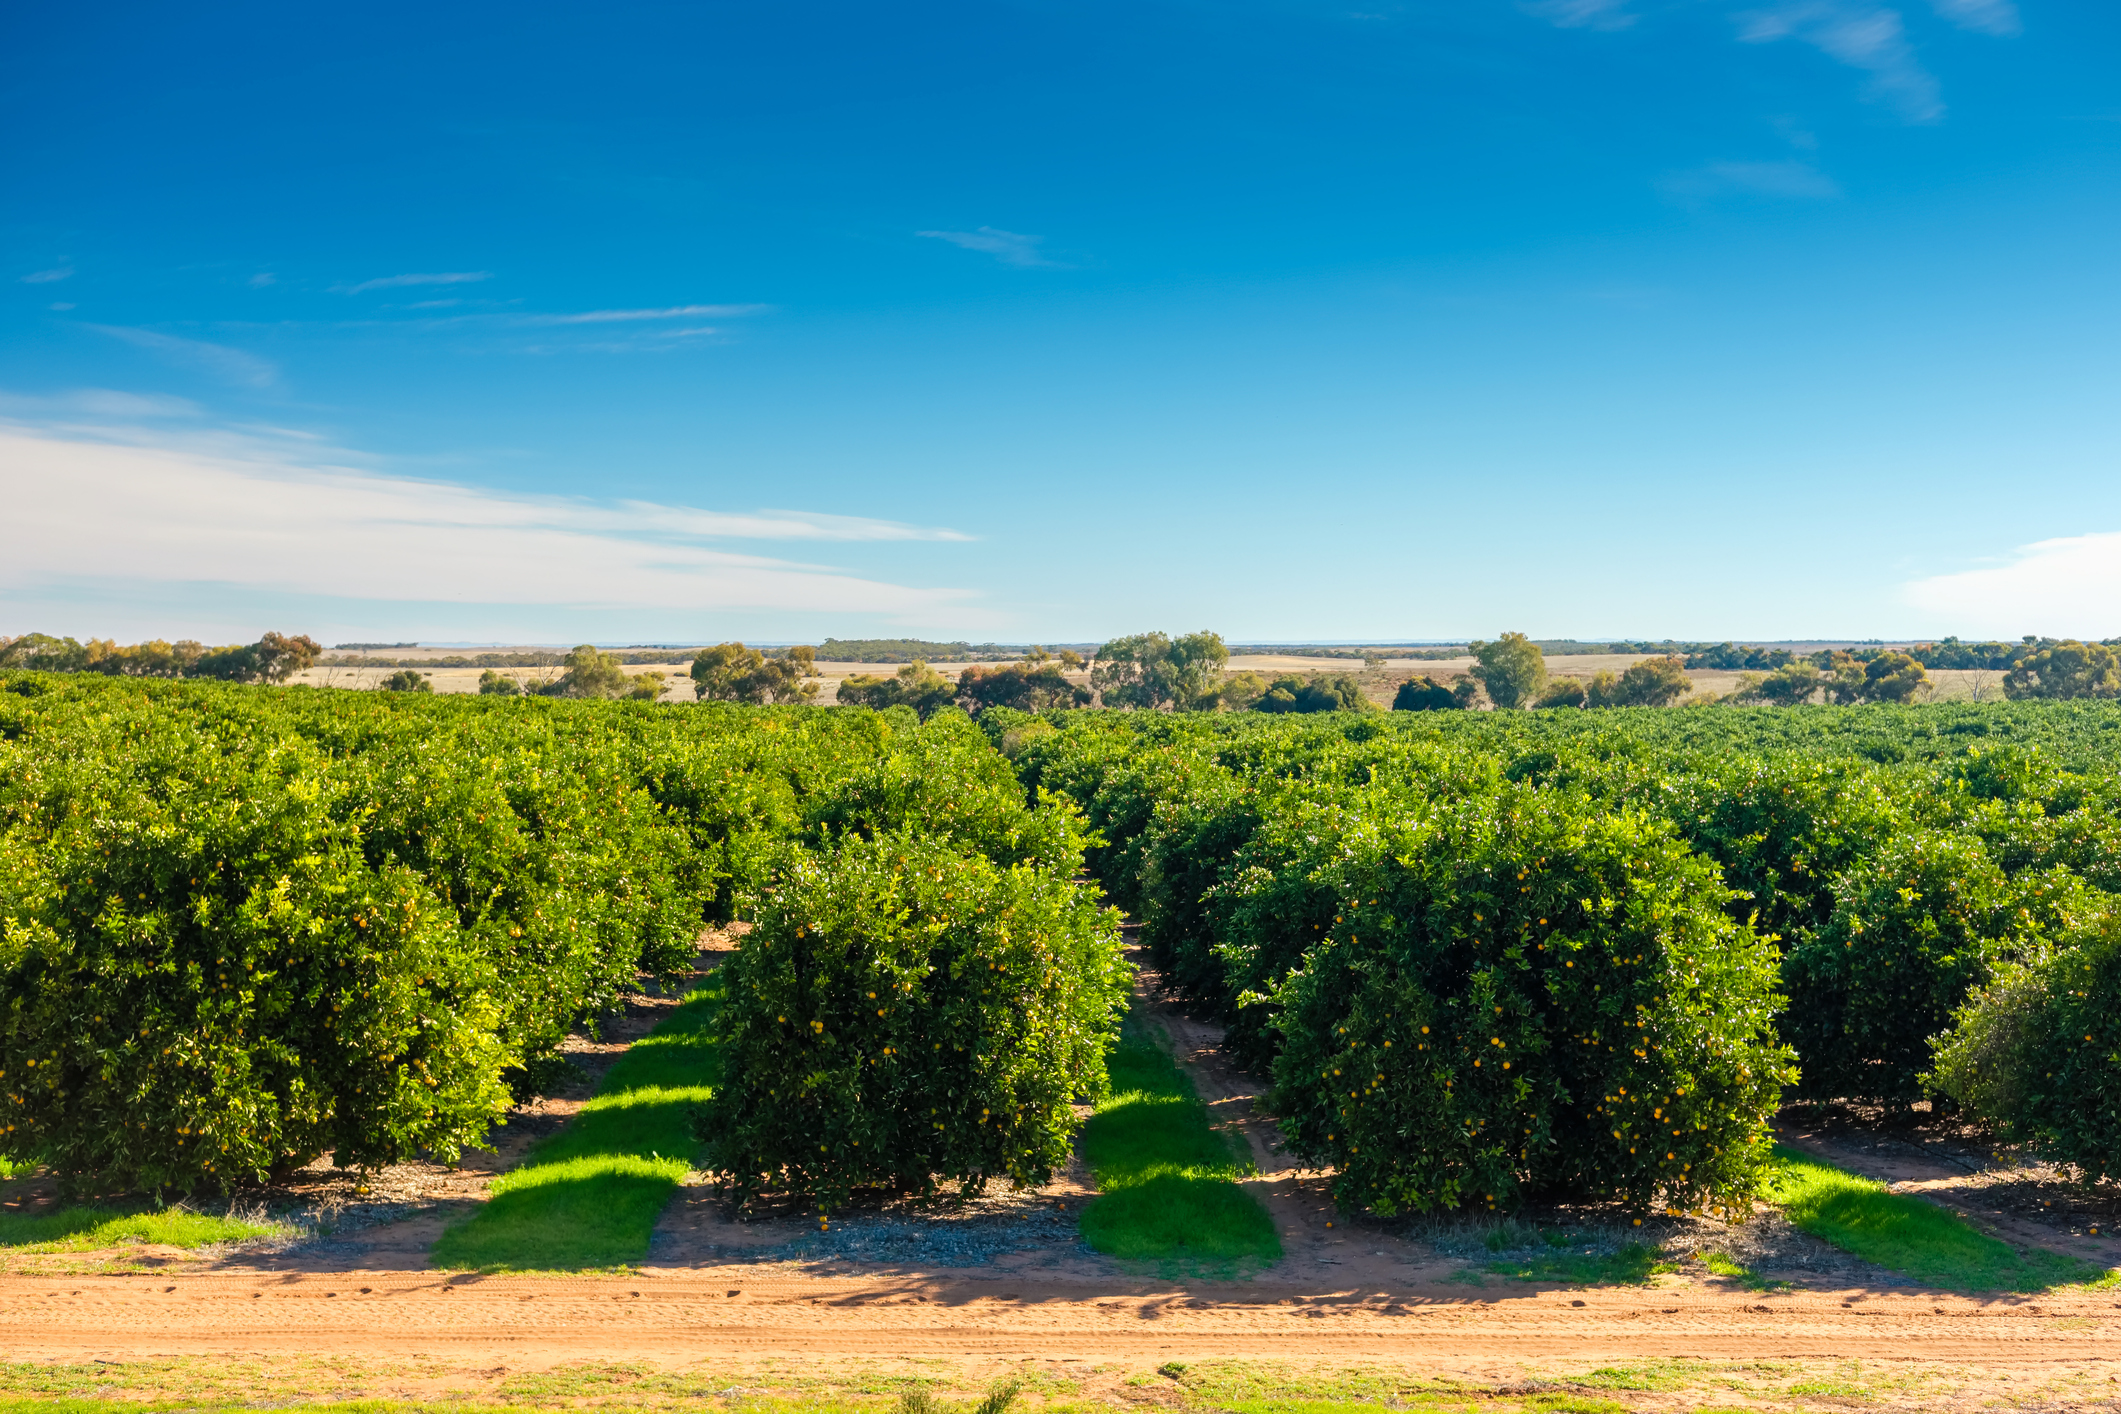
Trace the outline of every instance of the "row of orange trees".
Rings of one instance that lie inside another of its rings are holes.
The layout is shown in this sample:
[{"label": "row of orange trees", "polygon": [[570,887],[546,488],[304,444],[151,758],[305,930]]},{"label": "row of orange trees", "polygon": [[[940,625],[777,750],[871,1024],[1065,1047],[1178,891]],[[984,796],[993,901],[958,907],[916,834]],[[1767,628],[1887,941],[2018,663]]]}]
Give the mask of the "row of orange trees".
[{"label": "row of orange trees", "polygon": [[[717,1120],[718,1153],[731,1173],[813,1186],[881,1166],[898,1177],[923,1160],[962,1176],[1035,1172],[1068,1119],[1016,1072],[1039,1067],[1056,1087],[1095,1087],[1116,991],[1116,930],[1091,889],[1075,884],[1083,833],[1069,804],[1029,805],[1007,764],[962,715],[920,725],[911,713],[355,694],[23,673],[0,677],[0,1155],[44,1161],[68,1181],[185,1189],[253,1181],[330,1152],[341,1165],[371,1167],[423,1152],[448,1159],[482,1139],[516,1094],[536,1088],[570,1029],[594,1023],[642,975],[671,979],[690,971],[703,925],[742,914],[763,920],[734,973],[724,1013],[739,1040],[770,1010],[789,1045],[776,1101],[794,1115],[822,1113],[824,1074],[843,1100],[877,1057],[871,1034],[846,1022],[874,984],[853,962],[820,953],[786,968],[775,950],[789,934],[842,944],[867,915],[829,908],[875,851],[981,880],[892,913],[908,936],[894,953],[900,1012],[948,1011],[964,1036],[984,1036],[959,1005],[966,970],[1035,938],[1054,960],[982,995],[1008,1022],[979,1046],[979,1082],[957,1061],[922,1083],[981,1099],[904,1153],[867,1135],[807,1134],[806,1166],[795,1172],[789,1130],[734,1111]],[[1076,1039],[1042,1051],[1015,1043],[1025,1023]],[[893,1095],[919,1088],[900,1062]]]},{"label": "row of orange trees", "polygon": [[1547,1192],[1689,1209],[1743,1207],[1759,1181],[1770,1113],[1789,1097],[1951,1102],[2095,1174],[2121,1161],[2121,835],[2121,710],[2100,704],[2021,704],[1953,707],[1249,719],[1106,714],[992,715],[985,722],[1031,786],[1071,795],[1101,833],[1090,862],[1115,898],[1142,919],[1146,941],[1171,984],[1228,1025],[1234,1046],[1276,1080],[1276,1101],[1297,1151],[1339,1170],[1342,1197],[1385,1211],[1510,1204]]}]

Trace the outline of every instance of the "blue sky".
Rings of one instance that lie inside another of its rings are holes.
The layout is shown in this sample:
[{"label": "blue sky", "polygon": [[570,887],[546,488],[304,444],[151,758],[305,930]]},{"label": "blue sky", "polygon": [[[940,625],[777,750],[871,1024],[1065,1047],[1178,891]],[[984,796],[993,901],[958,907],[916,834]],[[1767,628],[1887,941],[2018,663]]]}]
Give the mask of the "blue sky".
[{"label": "blue sky", "polygon": [[2084,0],[1465,0],[1078,4],[11,7],[0,26],[0,316],[0,631],[244,638],[271,626],[338,639],[686,641],[898,634],[1071,642],[1158,626],[1251,640],[1489,635],[1758,637],[2121,632],[2121,7]]}]

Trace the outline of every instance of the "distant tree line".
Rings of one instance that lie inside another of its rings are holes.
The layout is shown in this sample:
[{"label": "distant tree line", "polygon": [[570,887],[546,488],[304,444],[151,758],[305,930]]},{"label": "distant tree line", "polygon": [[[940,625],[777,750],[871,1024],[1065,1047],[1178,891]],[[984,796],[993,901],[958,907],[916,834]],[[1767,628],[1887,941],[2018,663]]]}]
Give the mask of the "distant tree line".
[{"label": "distant tree line", "polygon": [[[2018,643],[1963,643],[1955,637],[1898,650],[1874,644],[1806,654],[1759,645],[1690,644],[1588,677],[1550,674],[1547,643],[1513,631],[1451,651],[1473,663],[1448,681],[1422,674],[1396,684],[1393,710],[1662,708],[1676,703],[1791,706],[1915,701],[1933,689],[1928,668],[1996,670],[2004,696],[2015,699],[2121,698],[2121,639],[2093,642],[2027,636]],[[1231,650],[1219,634],[1206,630],[1182,635],[1148,632],[1111,639],[1089,656],[1033,645],[1011,662],[966,665],[953,680],[916,656],[888,675],[857,674],[842,681],[837,700],[849,705],[908,706],[924,717],[953,704],[973,713],[995,705],[1030,711],[1090,706],[1137,710],[1291,713],[1376,710],[1359,673],[1230,671]],[[128,645],[31,633],[0,640],[0,667],[278,684],[321,661],[315,639],[271,632],[252,644],[211,647],[189,640]],[[494,653],[419,661],[360,658],[322,662],[398,669],[378,685],[388,691],[432,691],[428,668],[481,666],[480,693],[659,700],[666,687],[664,673],[626,673],[625,667],[671,660],[669,649],[605,651],[584,643],[568,653]],[[759,650],[735,641],[696,651],[688,670],[696,700],[778,704],[814,702],[819,694],[818,658],[852,654],[924,646],[925,640],[826,640],[824,645]],[[1689,669],[1739,670],[1737,688],[1721,697],[1696,692]],[[502,668],[543,668],[549,676],[529,682]],[[937,645],[989,657],[998,645]],[[1363,652],[1368,669],[1382,667],[1383,649]]]},{"label": "distant tree line", "polygon": [[290,637],[271,631],[252,644],[211,647],[192,640],[158,640],[123,646],[110,639],[91,639],[85,642],[33,632],[14,638],[0,636],[0,668],[20,668],[54,672],[88,672],[116,676],[175,678],[204,678],[253,683],[280,683],[315,664],[322,646],[306,635]]}]

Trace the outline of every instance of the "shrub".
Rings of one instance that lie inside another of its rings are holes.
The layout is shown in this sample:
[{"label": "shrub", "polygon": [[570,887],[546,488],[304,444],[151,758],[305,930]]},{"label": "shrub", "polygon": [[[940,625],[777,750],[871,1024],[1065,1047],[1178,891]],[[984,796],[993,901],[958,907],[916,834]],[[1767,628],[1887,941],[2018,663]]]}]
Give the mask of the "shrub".
[{"label": "shrub", "polygon": [[1587,691],[1587,702],[1590,707],[1666,706],[1691,689],[1693,681],[1685,675],[1683,659],[1675,657],[1659,657],[1644,660],[1631,665],[1616,678],[1610,673],[1596,673]]},{"label": "shrub", "polygon": [[341,1167],[373,1167],[429,1151],[448,1161],[479,1138],[508,1101],[499,1073],[516,1057],[497,1035],[503,1011],[493,962],[412,869],[364,860],[358,826],[339,816],[344,793],[322,754],[293,743],[225,753],[172,723],[129,720],[103,734],[104,752],[34,752],[20,745],[0,747],[0,1077],[0,1154],[43,1156],[70,1185],[85,1179],[188,1190],[256,1180],[330,1150]]},{"label": "shrub", "polygon": [[1288,674],[1275,678],[1264,693],[1251,704],[1250,710],[1268,713],[1308,713],[1338,711],[1362,712],[1376,710],[1363,693],[1358,678],[1348,674],[1333,675],[1313,674],[1306,678]]},{"label": "shrub", "polygon": [[1336,1195],[1384,1214],[1479,1205],[1506,1210],[1537,1194],[1745,1212],[1770,1148],[1766,1123],[1792,1070],[1772,1031],[1774,958],[1770,944],[1725,913],[1729,894],[1711,863],[1691,854],[1661,823],[1549,791],[1507,786],[1495,793],[1352,831],[1337,871],[1341,908],[1328,937],[1281,989],[1283,1050],[1275,1065],[1275,1102],[1292,1150],[1337,1168]]},{"label": "shrub", "polygon": [[898,706],[909,707],[923,720],[953,703],[957,694],[955,686],[946,678],[932,670],[924,660],[916,659],[899,669],[895,676],[851,675],[840,683],[837,700],[843,704],[885,709]]},{"label": "shrub", "polygon": [[937,1175],[978,1187],[994,1176],[1037,1185],[1067,1159],[1074,1122],[1071,1101],[1099,1096],[1128,981],[1115,916],[1082,887],[1029,864],[1006,868],[943,842],[900,833],[851,838],[794,862],[762,900],[757,924],[722,971],[726,997],[717,1023],[726,1075],[742,1078],[717,1090],[696,1116],[708,1167],[740,1201],[779,1188],[834,1209],[862,1185],[926,1188]]},{"label": "shrub", "polygon": [[382,690],[392,692],[417,692],[432,693],[433,687],[430,677],[411,669],[401,669],[381,680],[377,686]]},{"label": "shrub", "polygon": [[524,691],[518,678],[488,669],[481,673],[478,688],[479,695],[519,696]]},{"label": "shrub", "polygon": [[1862,1098],[1907,1104],[1925,1094],[1921,1076],[1931,1065],[1931,1038],[1945,1029],[1971,990],[1988,982],[1995,965],[2018,957],[2087,907],[2083,884],[2063,870],[2007,877],[1970,833],[1912,829],[1888,841],[1875,856],[1853,865],[1833,886],[1834,910],[1823,926],[1802,936],[1787,954],[1783,972],[1791,1003],[1783,1031],[1797,1049],[1802,1074],[1798,1093],[1814,1098]]},{"label": "shrub", "polygon": [[1937,1039],[1929,1085],[2011,1142],[2032,1144],[2045,1155],[2075,1167],[2086,1180],[2099,1181],[2121,1173],[2121,915],[2102,908],[2069,935],[2063,945],[2028,962],[2003,964],[1988,985],[1976,990],[1954,1016],[1952,1030]]},{"label": "shrub", "polygon": [[541,690],[544,695],[571,698],[613,698],[625,695],[631,689],[628,677],[617,654],[602,653],[590,644],[582,644],[570,651],[562,662],[563,672],[557,680]]},{"label": "shrub", "polygon": [[1471,706],[1477,686],[1470,677],[1460,676],[1455,689],[1444,685],[1431,676],[1421,675],[1406,680],[1397,689],[1392,706],[1394,711],[1422,711],[1463,709]]},{"label": "shrub", "polygon": [[1089,705],[1092,695],[1089,689],[1069,682],[1065,675],[1068,666],[1060,660],[1031,659],[990,668],[968,666],[960,673],[956,697],[974,711],[997,706],[1028,712]]},{"label": "shrub", "polygon": [[1550,680],[1533,704],[1537,708],[1545,709],[1558,708],[1584,708],[1587,704],[1587,685],[1583,679],[1571,677],[1563,677]]}]

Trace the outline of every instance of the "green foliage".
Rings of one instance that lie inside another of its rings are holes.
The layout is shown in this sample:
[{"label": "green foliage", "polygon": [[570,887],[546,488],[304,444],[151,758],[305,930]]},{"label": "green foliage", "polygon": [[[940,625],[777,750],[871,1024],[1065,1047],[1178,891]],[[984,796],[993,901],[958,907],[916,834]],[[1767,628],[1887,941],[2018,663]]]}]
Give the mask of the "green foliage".
[{"label": "green foliage", "polygon": [[1081,1230],[1090,1247],[1118,1258],[1226,1267],[1248,1261],[1273,1262],[1282,1252],[1272,1220],[1256,1200],[1233,1181],[1256,1171],[1235,1140],[1216,1131],[1190,1082],[1161,1048],[1137,1039],[1117,1046],[1107,1058],[1108,1091],[1083,1131],[1083,1151],[1102,1195],[1082,1213]]},{"label": "green foliage", "polygon": [[838,690],[839,703],[882,709],[901,706],[911,708],[923,721],[955,701],[957,690],[949,680],[931,669],[925,661],[918,659],[902,667],[893,677],[853,674],[842,681]]},{"label": "green foliage", "polygon": [[2108,907],[2085,921],[2049,951],[2028,962],[2004,965],[1989,985],[1976,991],[1956,1015],[1950,1032],[1938,1039],[1930,1085],[2010,1142],[2029,1143],[2041,1153],[2075,1167],[2088,1182],[2121,1174],[2121,916]]},{"label": "green foliage", "polygon": [[1731,921],[1718,875],[1656,822],[1524,788],[1509,788],[1350,834],[1338,871],[1343,905],[1331,931],[1282,988],[1284,1049],[1274,1065],[1276,1105],[1293,1151],[1336,1168],[1338,1196],[1385,1213],[1450,1209],[1470,1202],[1508,1210],[1534,1194],[1560,1192],[1648,1206],[1744,1211],[1768,1143],[1766,1123],[1792,1070],[1772,1031],[1774,955],[1763,939]]},{"label": "green foliage", "polygon": [[2098,1280],[2104,1272],[2082,1260],[2034,1248],[2021,1252],[1972,1228],[1960,1217],[1922,1199],[1888,1192],[1884,1184],[1827,1165],[1779,1144],[1774,1149],[1775,1164],[1768,1194],[1794,1225],[1876,1265],[1906,1274],[1930,1287],[1958,1290],[2039,1292],[2059,1285]]},{"label": "green foliage", "polygon": [[516,678],[489,668],[481,673],[478,690],[481,695],[516,696],[522,695],[523,689],[521,682]]},{"label": "green foliage", "polygon": [[203,654],[185,670],[186,675],[214,678],[235,682],[282,682],[312,665],[322,650],[322,646],[307,635],[292,637],[269,631],[255,644],[216,650]]},{"label": "green foliage", "polygon": [[2121,693],[2121,658],[2112,646],[2100,643],[2087,644],[2074,640],[2065,640],[2018,659],[2002,680],[2006,696],[2013,699],[2061,699],[2085,697],[2113,697]]},{"label": "green foliage", "polygon": [[447,1159],[478,1138],[507,1102],[498,1072],[518,1055],[498,1035],[505,1011],[494,961],[413,870],[392,859],[367,860],[346,792],[322,754],[289,742],[269,751],[219,751],[168,720],[107,718],[55,751],[36,741],[0,745],[0,1149],[15,1155],[36,1151],[66,1180],[93,1175],[151,1187],[228,1186],[332,1150],[342,1166],[389,1164],[426,1148]]},{"label": "green foliage", "polygon": [[312,665],[323,649],[310,637],[267,632],[256,644],[210,649],[192,640],[170,643],[160,640],[122,647],[111,640],[92,639],[84,643],[34,632],[10,639],[0,635],[0,669],[28,669],[47,672],[94,672],[112,676],[169,678],[195,676],[245,682],[281,682]]},{"label": "green foliage", "polygon": [[[420,692],[431,693],[433,689],[431,678],[413,669],[402,669],[379,681],[379,690],[395,692]],[[487,690],[482,682],[482,692]]]},{"label": "green foliage", "polygon": [[816,676],[813,648],[793,647],[783,655],[772,658],[737,641],[703,650],[693,661],[690,672],[697,699],[762,704],[809,702],[818,694],[818,683],[805,680]]},{"label": "green foliage", "polygon": [[1541,691],[1532,705],[1541,709],[1564,708],[1585,708],[1589,703],[1588,685],[1583,679],[1571,677],[1552,678]]},{"label": "green foliage", "polygon": [[1082,660],[1071,652],[1059,659],[1048,659],[1042,649],[1036,649],[1023,661],[992,668],[966,667],[959,677],[956,697],[973,712],[996,706],[1028,712],[1089,705],[1091,690],[1068,681],[1065,675],[1071,666],[1080,668]]},{"label": "green foliage", "polygon": [[1219,634],[1205,631],[1173,638],[1158,631],[1111,640],[1098,649],[1092,668],[1092,686],[1106,706],[1142,709],[1170,708],[1183,711],[1209,709],[1218,704],[1221,675],[1230,655]]},{"label": "green foliage", "polygon": [[1427,711],[1464,709],[1471,707],[1478,689],[1471,677],[1462,675],[1449,688],[1429,675],[1420,675],[1403,682],[1396,691],[1392,707],[1396,711]]},{"label": "green foliage", "polygon": [[618,655],[602,653],[591,644],[582,644],[571,650],[562,663],[563,673],[555,682],[541,690],[544,695],[568,698],[616,698],[628,695],[631,684]]},{"label": "green foliage", "polygon": [[702,920],[726,916],[823,828],[930,828],[1024,859],[1076,859],[1080,827],[1066,809],[1027,810],[1007,763],[960,717],[952,734],[867,712],[706,705],[681,713],[624,703],[250,689],[120,678],[0,676],[0,1153],[17,1160],[47,1152],[63,1180],[211,1187],[256,1177],[326,1149],[355,1166],[477,1142],[511,1088],[533,1087],[571,1027],[589,1026],[646,972],[665,977],[689,969]]},{"label": "green foliage", "polygon": [[1494,642],[1476,641],[1470,645],[1470,651],[1477,661],[1468,674],[1480,683],[1497,710],[1511,710],[1528,704],[1536,699],[1548,676],[1543,652],[1522,633],[1505,632]]},{"label": "green foliage", "polygon": [[720,1089],[701,1107],[697,1123],[707,1166],[742,1200],[770,1188],[800,1194],[827,1209],[843,1206],[854,1188],[880,1184],[919,1190],[938,1175],[978,1186],[995,1177],[1039,1184],[1066,1158],[1073,1126],[1071,1101],[1103,1092],[1103,1061],[1128,984],[1114,917],[1062,867],[1005,866],[942,840],[881,832],[872,839],[853,834],[791,863],[762,902],[757,924],[721,973],[727,989],[718,1035],[727,1069],[745,1082]]},{"label": "green foliage", "polygon": [[1876,855],[1857,862],[1835,882],[1833,911],[1822,926],[1801,936],[1785,957],[1784,974],[1791,1005],[1782,1027],[1800,1055],[1803,1095],[1911,1102],[1925,1094],[1921,1076],[1931,1065],[1931,1039],[1943,1030],[1971,990],[1986,983],[1997,963],[2020,957],[2043,936],[2067,927],[2090,906],[2082,883],[2065,874],[2007,876],[1972,834],[1912,829],[1885,842]]},{"label": "green foliage", "polygon": [[1685,676],[1683,660],[1676,657],[1647,658],[1631,665],[1616,677],[1606,673],[1596,674],[1587,692],[1587,705],[1594,707],[1664,707],[1692,689],[1692,681]]},{"label": "green foliage", "polygon": [[1928,682],[1925,666],[1905,652],[1884,652],[1864,664],[1865,683],[1862,700],[1872,702],[1907,702]]},{"label": "green foliage", "polygon": [[1288,674],[1275,677],[1264,693],[1251,704],[1251,710],[1269,713],[1305,713],[1343,711],[1359,712],[1374,711],[1375,707],[1363,693],[1358,678],[1347,674],[1336,675],[1312,674],[1307,677]]},{"label": "green foliage", "polygon": [[1800,660],[1783,664],[1765,676],[1742,682],[1738,694],[1740,701],[1758,701],[1780,706],[1794,706],[1810,702],[1822,688],[1824,679],[1818,666],[1808,661]]}]

